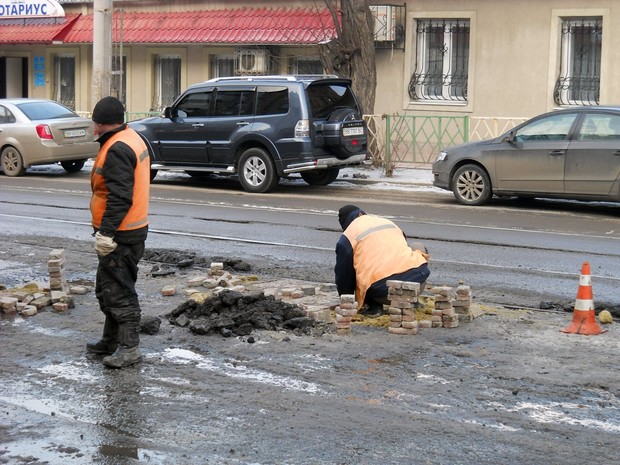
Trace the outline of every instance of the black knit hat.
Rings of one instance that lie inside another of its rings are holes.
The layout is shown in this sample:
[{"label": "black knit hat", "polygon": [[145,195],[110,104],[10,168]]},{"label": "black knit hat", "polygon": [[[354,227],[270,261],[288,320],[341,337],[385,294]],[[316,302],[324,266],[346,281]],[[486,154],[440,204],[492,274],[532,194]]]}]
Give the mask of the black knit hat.
[{"label": "black knit hat", "polygon": [[124,117],[125,109],[121,101],[114,97],[110,96],[101,99],[95,106],[92,113],[92,119],[95,123],[104,124],[122,124],[124,121]]},{"label": "black knit hat", "polygon": [[348,225],[347,220],[350,215],[355,212],[358,212],[362,214],[366,213],[358,207],[354,205],[345,205],[339,209],[338,216],[338,220],[343,230],[345,230]]}]

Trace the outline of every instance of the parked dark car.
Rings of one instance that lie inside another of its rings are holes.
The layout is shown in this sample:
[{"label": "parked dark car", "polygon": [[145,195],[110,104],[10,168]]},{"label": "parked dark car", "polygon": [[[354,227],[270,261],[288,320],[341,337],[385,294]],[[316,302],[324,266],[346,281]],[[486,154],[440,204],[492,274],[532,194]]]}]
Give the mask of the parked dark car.
[{"label": "parked dark car", "polygon": [[281,177],[297,172],[310,185],[327,185],[336,179],[341,167],[361,164],[366,160],[367,132],[357,99],[351,88],[351,80],[329,76],[255,76],[213,79],[190,87],[169,107],[165,108],[163,116],[142,119],[128,124],[144,137],[150,151],[153,178],[159,170],[182,170],[195,177],[211,173],[235,173],[245,191],[261,193],[273,190]]},{"label": "parked dark car", "polygon": [[494,139],[468,143],[448,148],[440,153],[433,164],[434,186],[452,191],[458,203],[468,205],[481,205],[486,203],[494,196],[516,196],[522,198],[544,197],[592,201],[620,201],[620,107],[597,107],[591,106],[557,110],[537,116]]},{"label": "parked dark car", "polygon": [[27,98],[16,98],[14,99],[0,99],[0,164],[5,175],[10,176],[20,176],[32,165],[59,163],[68,172],[75,172],[81,170],[86,160],[97,155],[100,145],[94,142],[94,125],[92,121],[79,115],[57,102],[51,100]]}]

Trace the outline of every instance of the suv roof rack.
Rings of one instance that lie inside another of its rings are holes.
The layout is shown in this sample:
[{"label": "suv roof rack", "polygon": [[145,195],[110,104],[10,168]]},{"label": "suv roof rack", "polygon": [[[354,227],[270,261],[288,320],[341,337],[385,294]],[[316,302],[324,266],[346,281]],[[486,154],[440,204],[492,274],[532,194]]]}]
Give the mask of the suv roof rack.
[{"label": "suv roof rack", "polygon": [[211,83],[225,81],[251,81],[274,80],[301,81],[334,78],[339,78],[335,75],[325,74],[304,74],[302,75],[271,75],[249,76],[234,76],[213,78],[205,81]]}]

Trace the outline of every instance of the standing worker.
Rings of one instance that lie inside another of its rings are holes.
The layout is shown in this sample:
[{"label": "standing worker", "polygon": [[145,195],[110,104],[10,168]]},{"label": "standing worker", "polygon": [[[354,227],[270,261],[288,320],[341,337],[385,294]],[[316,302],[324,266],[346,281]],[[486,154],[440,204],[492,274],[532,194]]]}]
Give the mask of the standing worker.
[{"label": "standing worker", "polygon": [[360,313],[370,316],[380,316],[383,312],[383,305],[389,304],[386,280],[396,280],[420,283],[420,290],[422,290],[430,273],[428,266],[428,256],[425,246],[417,242],[413,248],[409,246],[402,230],[390,220],[372,215],[368,215],[358,207],[353,205],[345,205],[339,211],[338,218],[343,231],[336,246],[335,281],[339,295],[346,294],[355,294]]},{"label": "standing worker", "polygon": [[141,311],[135,287],[138,271],[138,263],[143,255],[148,231],[148,215],[150,180],[150,160],[147,147],[138,134],[124,123],[125,106],[115,97],[104,97],[95,105],[92,116],[95,126],[95,135],[101,146],[94,163],[91,175],[92,196],[90,205],[98,264],[95,289],[100,308],[105,315],[103,336],[99,341],[86,344],[89,353],[108,355],[103,360],[104,365],[115,368],[121,368],[143,361],[139,346],[140,317]]}]

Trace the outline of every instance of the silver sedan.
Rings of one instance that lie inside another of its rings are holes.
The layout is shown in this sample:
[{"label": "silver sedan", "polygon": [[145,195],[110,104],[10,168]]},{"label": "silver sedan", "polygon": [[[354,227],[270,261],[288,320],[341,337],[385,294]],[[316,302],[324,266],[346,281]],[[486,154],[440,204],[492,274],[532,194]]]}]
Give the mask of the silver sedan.
[{"label": "silver sedan", "polygon": [[521,198],[546,197],[592,201],[620,201],[620,107],[577,107],[554,111],[535,117],[495,139],[469,143],[448,148],[440,153],[433,165],[434,186],[452,191],[458,203],[468,205],[481,205],[488,202],[494,196],[515,196]]},{"label": "silver sedan", "polygon": [[81,117],[71,110],[53,100],[24,98],[0,99],[0,166],[6,176],[20,176],[32,165],[59,163],[68,172],[75,172],[81,170],[86,160],[96,156],[100,145],[94,142],[94,125],[91,120]]}]

